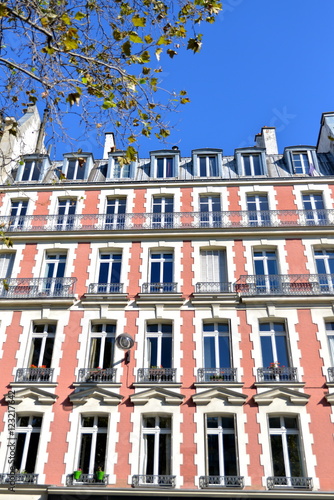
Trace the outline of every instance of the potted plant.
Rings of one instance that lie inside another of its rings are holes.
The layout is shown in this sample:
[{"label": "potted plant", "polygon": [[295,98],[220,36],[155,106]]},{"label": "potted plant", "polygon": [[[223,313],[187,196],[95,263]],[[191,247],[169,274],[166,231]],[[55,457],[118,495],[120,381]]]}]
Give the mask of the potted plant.
[{"label": "potted plant", "polygon": [[79,468],[73,472],[73,477],[75,480],[79,480],[82,474],[82,470],[83,469]]},{"label": "potted plant", "polygon": [[105,472],[103,471],[101,466],[99,466],[96,472],[96,477],[98,481],[103,481],[105,474]]}]

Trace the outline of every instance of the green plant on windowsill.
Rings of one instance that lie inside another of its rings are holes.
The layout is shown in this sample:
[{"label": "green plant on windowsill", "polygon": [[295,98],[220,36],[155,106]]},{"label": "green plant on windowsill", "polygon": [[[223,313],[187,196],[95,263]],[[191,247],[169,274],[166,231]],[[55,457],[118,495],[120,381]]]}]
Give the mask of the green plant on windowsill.
[{"label": "green plant on windowsill", "polygon": [[99,466],[96,472],[96,477],[98,481],[102,481],[104,480],[105,472],[103,471],[101,466]]}]

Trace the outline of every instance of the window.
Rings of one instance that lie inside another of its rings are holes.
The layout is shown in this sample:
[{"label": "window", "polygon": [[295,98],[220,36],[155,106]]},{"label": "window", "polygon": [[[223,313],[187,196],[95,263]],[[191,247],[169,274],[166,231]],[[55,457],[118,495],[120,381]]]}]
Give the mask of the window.
[{"label": "window", "polygon": [[260,337],[262,357],[262,363],[263,367],[261,373],[260,380],[273,381],[295,381],[295,370],[290,367],[290,360],[287,336],[284,322],[266,322],[264,323],[260,323]]},{"label": "window", "polygon": [[147,359],[149,368],[172,368],[172,324],[149,324],[147,327]]},{"label": "window", "polygon": [[283,478],[278,484],[282,485],[291,486],[291,478],[303,477],[303,464],[297,418],[289,416],[269,416],[269,429],[271,449],[273,476]]},{"label": "window", "polygon": [[16,444],[14,465],[16,470],[21,472],[25,471],[28,473],[34,473],[35,471],[36,460],[38,453],[38,448],[42,422],[42,417],[38,416],[17,416],[16,435]]},{"label": "window", "polygon": [[151,292],[173,292],[175,287],[173,281],[173,253],[152,253],[150,257],[150,288],[149,286]]},{"label": "window", "polygon": [[326,322],[326,332],[328,340],[331,363],[331,366],[334,366],[334,322]]},{"label": "window", "polygon": [[133,177],[134,163],[127,164],[121,165],[118,158],[124,155],[124,151],[118,151],[117,154],[109,155],[108,172],[107,177],[115,179],[128,179]]},{"label": "window", "polygon": [[204,366],[204,381],[233,381],[234,379],[233,371],[231,369],[231,359],[230,342],[229,327],[228,323],[205,323],[203,327]]},{"label": "window", "polygon": [[126,200],[127,198],[107,198],[106,217],[106,222],[105,229],[124,229],[125,225]]},{"label": "window", "polygon": [[63,281],[65,271],[66,261],[66,254],[58,253],[53,254],[47,254],[46,259],[46,274],[45,287],[44,292],[50,294],[48,295],[60,296],[62,295],[64,282]]},{"label": "window", "polygon": [[303,174],[310,175],[310,164],[307,152],[297,152],[292,154],[293,168],[295,173],[298,174]]},{"label": "window", "polygon": [[26,159],[22,168],[20,178],[21,176],[21,178],[17,180],[25,181],[39,181],[43,167],[43,162],[42,160],[34,159]]},{"label": "window", "polygon": [[200,221],[201,227],[221,227],[221,201],[219,195],[212,195],[208,196],[200,196]]},{"label": "window", "polygon": [[332,250],[319,249],[314,251],[315,255],[315,259],[318,275],[318,279],[321,292],[332,292],[334,284],[334,251]]},{"label": "window", "polygon": [[157,172],[156,177],[159,178],[168,178],[173,177],[175,176],[174,169],[174,161],[175,161],[174,157],[158,157],[156,158],[157,166]]},{"label": "window", "polygon": [[74,215],[76,211],[76,199],[64,199],[62,200],[58,200],[58,209],[57,226],[57,230],[69,230],[73,229],[75,221]]},{"label": "window", "polygon": [[248,216],[249,222],[251,226],[255,226],[270,225],[270,218],[269,209],[268,198],[266,194],[262,195],[258,194],[256,195],[247,195],[247,204]]},{"label": "window", "polygon": [[263,175],[263,171],[260,154],[243,154],[241,157],[242,161],[243,173],[243,175],[248,176],[250,176]]},{"label": "window", "polygon": [[211,155],[207,156],[198,156],[199,168],[199,175],[202,177],[216,177],[219,175],[218,172],[218,159],[216,155]]},{"label": "window", "polygon": [[115,340],[116,326],[112,324],[93,324],[92,329],[89,356],[89,368],[99,368],[104,369],[114,367],[114,360]]},{"label": "window", "polygon": [[65,157],[62,174],[65,179],[70,180],[82,180],[86,179],[86,174],[88,159],[87,157]]},{"label": "window", "polygon": [[201,282],[199,291],[206,292],[229,292],[229,286],[227,278],[226,257],[226,252],[223,250],[201,250],[200,256],[201,272]]},{"label": "window", "polygon": [[24,226],[26,213],[27,213],[28,201],[19,200],[17,201],[13,201],[12,199],[11,206],[9,229],[12,230],[18,230],[23,229]]},{"label": "window", "polygon": [[281,288],[280,283],[278,272],[278,266],[276,252],[269,250],[262,250],[258,251],[254,251],[254,263],[256,278],[256,289],[257,293],[264,293],[271,292],[275,293],[279,292]]},{"label": "window", "polygon": [[321,193],[317,194],[315,193],[313,194],[303,194],[302,197],[305,214],[306,222],[309,225],[326,224],[327,219],[326,214],[324,207],[323,198]]},{"label": "window", "polygon": [[28,366],[42,367],[50,368],[51,364],[54,344],[56,329],[56,325],[47,323],[45,324],[34,324],[33,328],[33,332],[31,345],[28,363]]},{"label": "window", "polygon": [[98,470],[105,471],[107,437],[108,421],[108,416],[81,416],[80,441],[80,447],[78,465],[77,469],[81,469],[84,474],[93,474]]},{"label": "window", "polygon": [[[206,415],[206,467],[209,478],[209,484],[218,484],[225,485],[225,476],[238,476],[238,470],[236,446],[235,427],[234,416],[212,416]],[[217,476],[219,479],[217,482]]]},{"label": "window", "polygon": [[148,483],[159,484],[164,483],[168,484],[168,478],[164,478],[160,476],[170,476],[171,472],[171,458],[172,454],[171,449],[171,418],[168,416],[144,416],[142,426],[143,445],[142,462],[143,462],[142,469],[144,475],[143,480],[144,483]]},{"label": "window", "polygon": [[101,253],[100,256],[99,270],[98,287],[98,292],[103,293],[116,293],[120,291],[120,278],[121,272],[122,254],[118,253]]},{"label": "window", "polygon": [[173,209],[173,197],[153,197],[153,205],[152,210],[153,214],[152,219],[152,224],[153,228],[165,227],[166,228],[173,228],[173,216],[174,218]]},{"label": "window", "polygon": [[12,251],[11,253],[0,253],[0,279],[7,279],[11,277],[15,255]]}]

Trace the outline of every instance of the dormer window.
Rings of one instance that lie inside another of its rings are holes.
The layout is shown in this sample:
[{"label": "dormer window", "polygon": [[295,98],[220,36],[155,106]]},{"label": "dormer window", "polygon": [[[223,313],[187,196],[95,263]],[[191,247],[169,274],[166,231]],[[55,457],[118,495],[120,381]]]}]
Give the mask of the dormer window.
[{"label": "dormer window", "polygon": [[93,161],[92,156],[87,154],[77,155],[69,154],[71,155],[65,155],[64,160],[62,171],[62,174],[66,180],[83,180],[87,179],[89,171],[91,170]]},{"label": "dormer window", "polygon": [[179,150],[163,150],[161,151],[157,151],[151,152],[151,159],[150,176],[154,178],[160,178],[160,179],[177,177],[178,173],[178,167],[180,154]]},{"label": "dormer window", "polygon": [[236,150],[236,154],[238,169],[238,171],[241,175],[249,177],[264,175],[266,174],[266,161],[265,150],[260,148],[250,148],[248,149]]},{"label": "dormer window", "polygon": [[291,172],[296,175],[309,175],[311,176],[318,175],[318,165],[315,147],[306,146],[302,148],[300,147],[294,147],[286,148],[284,152],[284,156],[287,163]]},{"label": "dormer window", "polygon": [[114,153],[110,154],[109,153],[107,178],[114,179],[126,179],[133,178],[134,168],[135,165],[133,161],[129,164],[120,165],[119,158],[125,153],[122,151],[118,151]]},{"label": "dormer window", "polygon": [[48,166],[51,166],[47,156],[36,156],[30,155],[24,157],[22,165],[18,169],[16,180],[18,181],[33,182],[37,182],[41,180]]},{"label": "dormer window", "polygon": [[207,177],[217,177],[221,174],[222,154],[222,150],[214,149],[201,149],[192,151],[193,161],[193,166],[194,176]]}]

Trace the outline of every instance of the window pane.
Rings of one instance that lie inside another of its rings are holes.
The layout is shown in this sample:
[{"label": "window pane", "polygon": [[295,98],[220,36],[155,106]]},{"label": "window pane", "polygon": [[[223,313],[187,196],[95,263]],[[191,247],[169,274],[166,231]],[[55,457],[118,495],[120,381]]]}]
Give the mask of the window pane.
[{"label": "window pane", "polygon": [[277,356],[277,360],[281,365],[282,366],[289,366],[289,362],[287,346],[287,340],[285,336],[281,335],[277,335],[275,336],[276,344]]},{"label": "window pane", "polygon": [[48,368],[50,368],[52,359],[53,349],[54,341],[54,337],[52,336],[53,337],[48,336],[46,339],[45,348],[43,357],[42,361],[42,365],[44,365]]},{"label": "window pane", "polygon": [[35,471],[35,465],[38,452],[38,448],[40,433],[38,432],[33,432],[30,436],[30,440],[29,445],[26,462],[25,465],[25,470],[29,473],[34,473]]},{"label": "window pane", "polygon": [[148,340],[149,357],[149,361],[150,367],[157,366],[158,366],[158,360],[157,362],[158,356],[158,340],[157,338],[149,337]]},{"label": "window pane", "polygon": [[225,367],[227,368],[231,366],[230,353],[229,337],[220,335],[219,338],[219,358],[220,368]]},{"label": "window pane", "polygon": [[169,417],[165,417],[161,416],[159,419],[159,424],[161,429],[171,429],[171,418]]},{"label": "window pane", "polygon": [[282,441],[282,437],[279,435],[271,435],[270,438],[271,442],[271,446],[273,466],[273,470],[274,476],[286,476],[286,473],[284,463],[284,459]]},{"label": "window pane", "polygon": [[101,428],[107,428],[108,426],[108,417],[106,416],[99,416],[97,420],[98,420],[98,427]]},{"label": "window pane", "polygon": [[162,345],[161,350],[161,366],[164,368],[171,368],[172,366],[172,337],[162,337],[161,341]]},{"label": "window pane", "polygon": [[106,337],[105,342],[105,346],[103,362],[103,368],[110,368],[113,366],[114,350],[114,338],[110,337]]},{"label": "window pane", "polygon": [[299,436],[295,434],[288,434],[287,436],[288,450],[291,473],[291,477],[299,477],[303,475],[302,465],[300,453]]},{"label": "window pane", "polygon": [[210,428],[218,428],[218,417],[209,417],[208,415],[207,420],[207,427]]},{"label": "window pane", "polygon": [[148,434],[144,436],[146,448],[146,469],[145,474],[150,475],[154,474],[154,453],[155,449],[154,446],[155,436],[152,434]]},{"label": "window pane", "polygon": [[145,417],[143,420],[143,426],[147,428],[154,428],[155,426],[155,417]]},{"label": "window pane", "polygon": [[90,416],[84,417],[83,415],[82,420],[82,426],[85,427],[92,427],[94,424],[94,417]]},{"label": "window pane", "polygon": [[207,436],[208,444],[208,469],[209,475],[217,476],[220,475],[219,458],[219,450],[218,435],[210,434]]},{"label": "window pane", "polygon": [[215,341],[214,337],[204,337],[204,362],[205,368],[216,368],[215,344]]},{"label": "window pane", "polygon": [[15,456],[14,465],[16,470],[21,470],[21,465],[24,447],[26,437],[26,433],[20,433],[16,435],[17,439],[16,441]]},{"label": "window pane", "polygon": [[270,336],[262,336],[260,337],[261,343],[262,357],[263,363],[263,367],[269,367],[272,362],[277,361],[273,359],[272,343],[271,338]]},{"label": "window pane", "polygon": [[106,448],[107,434],[105,433],[98,433],[97,435],[96,444],[95,457],[94,468],[95,472],[99,468],[104,471],[105,470],[105,466]]},{"label": "window pane", "polygon": [[237,475],[237,463],[236,456],[235,435],[233,434],[224,434],[223,437],[224,461],[224,476],[233,476]]},{"label": "window pane", "polygon": [[84,474],[85,473],[89,473],[90,460],[91,452],[92,438],[92,434],[82,434],[81,437],[81,447],[79,457],[79,468],[81,468]]}]

